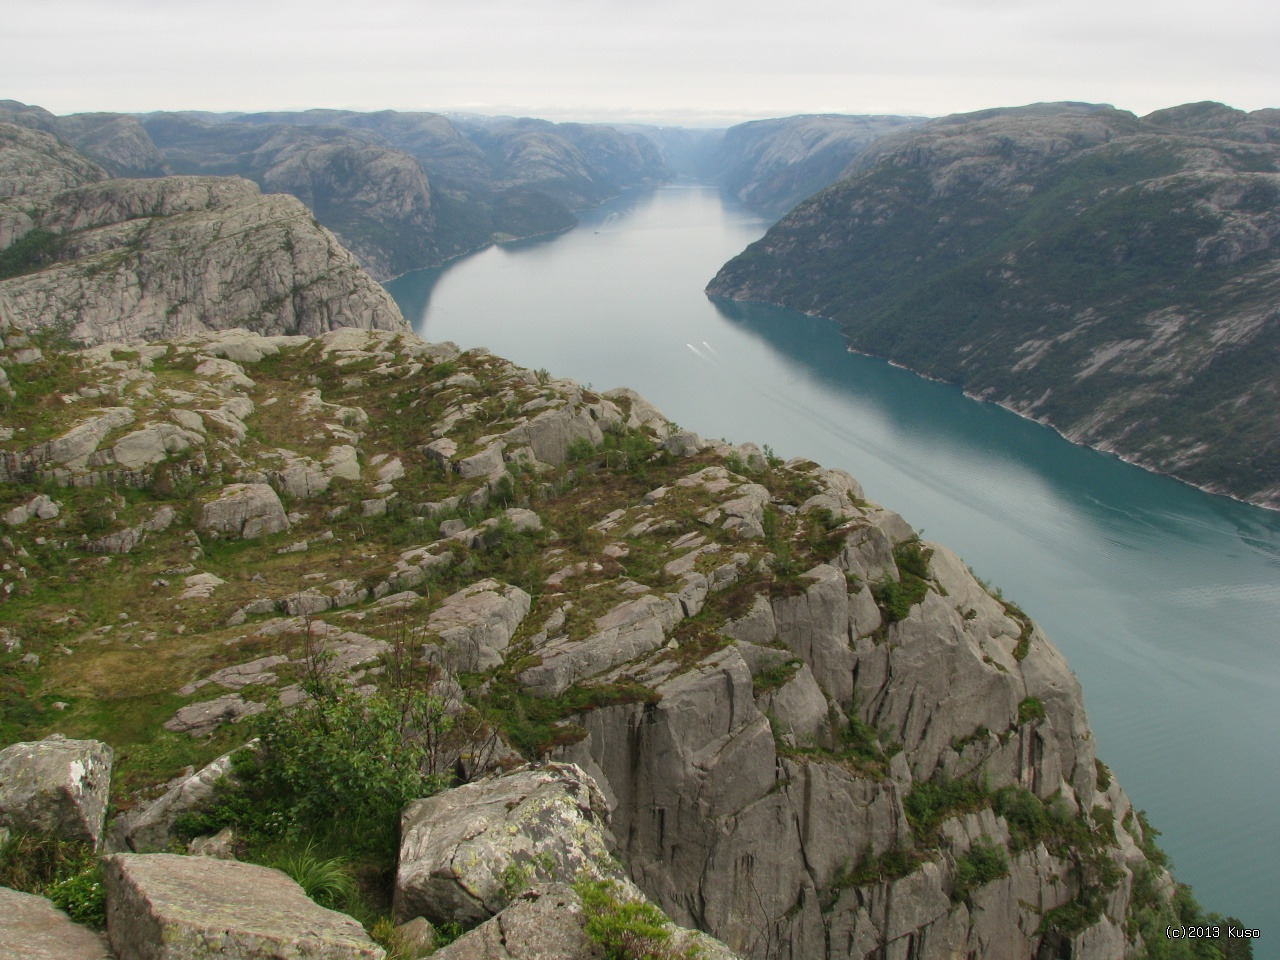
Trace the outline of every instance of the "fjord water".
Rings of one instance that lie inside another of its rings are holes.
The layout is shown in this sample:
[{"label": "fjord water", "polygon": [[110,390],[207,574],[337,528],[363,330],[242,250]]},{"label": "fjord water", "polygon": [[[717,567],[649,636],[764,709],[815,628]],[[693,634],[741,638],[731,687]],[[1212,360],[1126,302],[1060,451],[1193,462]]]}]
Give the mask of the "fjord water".
[{"label": "fjord water", "polygon": [[1080,677],[1099,753],[1159,830],[1180,879],[1193,885],[1205,908],[1235,915],[1263,932],[1254,956],[1280,957],[1280,768],[1275,739],[1280,727],[1280,515],[1216,497],[1069,443],[1049,429],[878,360],[848,353],[833,323],[774,308],[711,303],[701,291],[720,265],[762,234],[767,223],[722,201],[714,187],[678,185],[623,199],[583,216],[581,226],[558,237],[486,250],[445,267],[401,277],[388,286],[420,336],[488,348],[519,363],[604,388],[632,386],[684,427],[708,435],[769,445],[782,457],[803,456],[852,472],[870,497],[901,513],[930,540],[945,544],[1037,619]]}]

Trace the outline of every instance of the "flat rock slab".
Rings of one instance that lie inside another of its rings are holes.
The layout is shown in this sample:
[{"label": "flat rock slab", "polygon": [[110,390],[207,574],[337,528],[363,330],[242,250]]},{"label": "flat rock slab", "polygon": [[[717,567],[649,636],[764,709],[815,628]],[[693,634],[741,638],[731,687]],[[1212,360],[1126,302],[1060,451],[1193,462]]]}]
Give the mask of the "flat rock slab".
[{"label": "flat rock slab", "polygon": [[111,955],[102,938],[72,921],[45,898],[0,887],[0,960],[110,960]]},{"label": "flat rock slab", "polygon": [[280,871],[241,862],[163,854],[118,854],[105,860],[109,939],[120,960],[198,960],[232,957],[238,960],[384,960],[385,955],[352,917],[321,907],[307,897],[299,885]]},{"label": "flat rock slab", "polygon": [[109,790],[113,753],[109,745],[93,740],[70,740],[56,734],[42,741],[14,744],[0,752],[0,826],[89,843],[97,847],[101,842]]}]

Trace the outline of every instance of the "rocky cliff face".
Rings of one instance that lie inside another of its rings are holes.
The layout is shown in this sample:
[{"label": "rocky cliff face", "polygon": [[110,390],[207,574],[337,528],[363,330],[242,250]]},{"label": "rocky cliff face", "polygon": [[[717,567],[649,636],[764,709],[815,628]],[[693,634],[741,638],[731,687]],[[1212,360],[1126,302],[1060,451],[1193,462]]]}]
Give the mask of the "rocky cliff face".
[{"label": "rocky cliff face", "polygon": [[145,127],[169,162],[183,172],[234,173],[255,180],[266,190],[288,192],[303,199],[325,225],[335,230],[379,280],[440,262],[492,242],[559,231],[576,223],[571,211],[594,205],[627,189],[656,182],[668,173],[649,140],[605,127],[519,120],[455,123],[440,115],[388,112],[317,111],[239,115],[215,121],[178,114],[157,114],[144,118]]},{"label": "rocky cliff face", "polygon": [[889,116],[807,115],[743,123],[726,130],[718,147],[715,160],[722,185],[732,195],[749,207],[776,216],[782,215],[804,199],[833,183],[853,158],[879,137],[920,124],[923,119]]},{"label": "rocky cliff face", "polygon": [[265,192],[290,194],[302,200],[321,223],[336,233],[374,277],[384,280],[413,269],[442,262],[483,242],[487,236],[454,237],[448,211],[440,218],[428,177],[416,159],[372,134],[326,127],[206,122],[176,115],[157,115],[146,118],[146,127],[173,168],[187,173],[232,174],[254,180]]},{"label": "rocky cliff face", "polygon": [[1273,507],[1280,506],[1280,399],[1275,382],[1277,239],[1280,235],[1280,129],[1271,110],[1246,114],[1215,104],[1192,104],[1139,117],[1106,107],[1054,104],[949,117],[879,140],[854,160],[840,182],[805,202],[717,275],[707,292],[737,299],[766,301],[841,320],[854,349],[884,356],[1052,425],[1070,437],[1204,487]]},{"label": "rocky cliff face", "polygon": [[0,128],[0,163],[16,169],[9,182],[11,198],[0,209],[8,279],[0,280],[0,313],[15,327],[31,330],[50,328],[84,344],[131,339],[149,340],[185,332],[243,326],[275,333],[318,333],[344,326],[399,330],[405,325],[390,297],[362,271],[353,257],[293,197],[261,195],[253,183],[235,178],[174,177],[138,180],[99,180],[103,173],[50,136],[10,126]]},{"label": "rocky cliff face", "polygon": [[[1058,652],[1018,607],[991,595],[945,547],[923,543],[901,517],[867,500],[848,474],[681,434],[633,391],[596,392],[492,357],[389,332],[342,329],[311,339],[231,331],[139,347],[115,345],[30,357],[31,343],[4,329],[4,365],[17,372],[0,449],[6,495],[0,613],[13,708],[6,716],[5,743],[57,731],[105,740],[135,766],[116,786],[116,807],[143,806],[166,779],[244,742],[244,718],[301,697],[297,679],[319,643],[337,674],[366,685],[406,624],[462,734],[437,760],[470,781],[525,757],[575,763],[573,818],[609,815],[615,853],[633,881],[679,923],[708,931],[745,957],[770,958],[1118,957],[1134,951],[1169,911],[1170,884],[1123,792],[1096,758],[1077,683]],[[470,785],[415,809],[505,810],[540,837],[550,821],[532,801]],[[164,836],[163,823],[227,768],[183,775],[151,814],[132,815],[125,836]],[[443,835],[413,822],[410,847],[493,891],[506,887],[498,871],[433,846]],[[466,832],[466,849],[496,843],[519,866],[505,827]],[[457,955],[502,940],[500,919]],[[585,856],[604,842],[581,836]]]}]

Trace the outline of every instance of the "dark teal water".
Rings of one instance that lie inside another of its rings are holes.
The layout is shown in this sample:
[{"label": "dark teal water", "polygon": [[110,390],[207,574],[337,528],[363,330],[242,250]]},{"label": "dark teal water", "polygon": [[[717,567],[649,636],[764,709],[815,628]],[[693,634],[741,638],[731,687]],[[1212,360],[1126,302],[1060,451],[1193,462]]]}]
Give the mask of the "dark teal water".
[{"label": "dark teal water", "polygon": [[681,424],[705,435],[770,445],[782,457],[802,455],[852,471],[872,497],[901,513],[929,539],[945,543],[1040,622],[1080,676],[1100,754],[1160,830],[1180,879],[1193,885],[1203,904],[1263,929],[1254,955],[1280,958],[1280,767],[1274,738],[1280,729],[1280,515],[1212,496],[1071,444],[1046,428],[875,359],[849,354],[832,323],[763,306],[714,305],[701,292],[720,265],[765,231],[765,222],[724,204],[711,187],[674,186],[616,202],[584,217],[581,227],[550,240],[489,249],[441,269],[402,277],[388,286],[421,336],[487,347],[528,367],[543,367],[602,389],[631,385]]}]

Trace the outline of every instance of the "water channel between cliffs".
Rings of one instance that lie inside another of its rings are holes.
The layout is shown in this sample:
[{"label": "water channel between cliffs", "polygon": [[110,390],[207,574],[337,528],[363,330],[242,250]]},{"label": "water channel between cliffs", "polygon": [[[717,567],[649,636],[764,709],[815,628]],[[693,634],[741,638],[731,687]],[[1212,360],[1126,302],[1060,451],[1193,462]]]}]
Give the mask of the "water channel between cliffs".
[{"label": "water channel between cliffs", "polygon": [[632,386],[684,427],[708,435],[769,445],[782,457],[804,456],[854,473],[870,497],[901,513],[929,539],[946,544],[1041,623],[1081,679],[1099,753],[1160,830],[1179,879],[1192,884],[1205,908],[1235,915],[1263,932],[1254,956],[1280,959],[1280,765],[1273,740],[1280,727],[1280,515],[1209,495],[1067,442],[1052,431],[873,358],[848,353],[833,323],[763,306],[714,305],[701,292],[721,264],[763,233],[766,222],[724,202],[711,186],[676,185],[622,199],[584,215],[580,227],[559,237],[486,250],[440,269],[412,273],[388,285],[407,318],[423,338],[484,346],[523,365],[606,388]]}]

